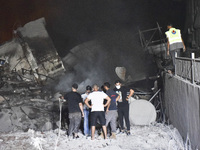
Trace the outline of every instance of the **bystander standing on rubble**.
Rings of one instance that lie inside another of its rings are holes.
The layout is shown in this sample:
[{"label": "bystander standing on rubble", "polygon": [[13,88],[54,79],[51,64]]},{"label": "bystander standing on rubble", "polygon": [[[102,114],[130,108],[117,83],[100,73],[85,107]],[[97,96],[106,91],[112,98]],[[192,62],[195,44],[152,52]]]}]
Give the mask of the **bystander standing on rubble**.
[{"label": "bystander standing on rubble", "polygon": [[[97,119],[99,119],[100,123],[102,126],[104,134],[104,138],[106,139],[107,138],[106,121],[105,116],[104,107],[107,107],[111,100],[108,95],[103,92],[97,90],[99,90],[98,84],[97,86],[96,83],[93,87],[93,92],[89,94],[86,100],[85,99],[85,103],[90,109],[91,107],[91,136],[92,134],[91,139],[94,140],[94,135],[97,122]],[[105,98],[107,101],[107,103],[105,105],[103,104],[104,100]],[[91,105],[89,105],[88,101],[91,101]]]},{"label": "bystander standing on rubble", "polygon": [[[90,124],[89,120],[90,108],[86,106],[88,105],[84,104],[83,108],[84,114],[84,126],[83,124],[84,128],[84,134],[86,137],[90,135],[91,131],[90,133]],[[84,103],[89,94],[92,92],[92,87],[88,85],[87,87],[86,85],[86,92],[83,94],[81,96],[83,100],[83,104]]]},{"label": "bystander standing on rubble", "polygon": [[[68,133],[69,138],[72,138],[73,135],[73,138],[79,138],[78,133],[81,121],[81,119],[83,117],[84,117],[82,101],[81,95],[77,92],[78,86],[75,82],[72,86],[72,91],[68,93],[64,96],[64,99],[67,100],[68,104],[69,118],[70,121]],[[81,116],[81,112],[82,114],[82,117]]]},{"label": "bystander standing on rubble", "polygon": [[110,122],[111,131],[111,135],[110,138],[115,139],[116,139],[116,134],[117,118],[118,116],[117,111],[117,107],[116,103],[120,97],[114,90],[110,89],[110,83],[106,82],[104,84],[104,89],[106,90],[106,94],[111,98],[111,101],[107,107],[106,112],[106,126],[107,128]]},{"label": "bystander standing on rubble", "polygon": [[134,94],[134,90],[133,89],[129,89],[121,85],[121,82],[118,80],[115,81],[115,86],[114,91],[116,91],[117,95],[118,93],[120,97],[117,104],[118,110],[118,115],[120,127],[120,132],[123,133],[125,132],[124,123],[123,123],[124,121],[123,120],[125,119],[127,129],[126,132],[127,135],[130,135],[130,129],[129,112],[129,105],[128,101],[130,97]]}]

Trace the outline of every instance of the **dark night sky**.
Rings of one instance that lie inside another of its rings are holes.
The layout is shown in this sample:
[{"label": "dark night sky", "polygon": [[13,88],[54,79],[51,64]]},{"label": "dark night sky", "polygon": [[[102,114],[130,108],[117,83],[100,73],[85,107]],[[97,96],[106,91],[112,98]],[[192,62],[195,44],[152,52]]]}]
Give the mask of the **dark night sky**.
[{"label": "dark night sky", "polygon": [[95,39],[101,39],[106,40],[111,36],[116,34],[116,32],[125,30],[136,34],[139,29],[147,29],[155,27],[157,21],[165,29],[166,24],[170,22],[178,28],[182,29],[184,28],[185,12],[185,0],[15,0],[0,0],[0,44],[8,40],[12,39],[12,31],[18,27],[23,25],[28,22],[44,16],[47,23],[47,28],[52,39],[60,55],[64,55],[73,47],[83,42]]}]

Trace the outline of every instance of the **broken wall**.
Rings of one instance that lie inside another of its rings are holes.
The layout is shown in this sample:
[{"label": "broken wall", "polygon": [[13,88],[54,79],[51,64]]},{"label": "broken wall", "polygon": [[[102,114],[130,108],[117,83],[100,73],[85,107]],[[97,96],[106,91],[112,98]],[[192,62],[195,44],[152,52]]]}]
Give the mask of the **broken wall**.
[{"label": "broken wall", "polygon": [[175,76],[172,77],[168,74],[166,74],[165,79],[165,84],[164,86],[165,90],[164,97],[166,110],[166,114],[170,121],[179,131],[185,140],[187,139],[187,136],[189,136],[193,149],[200,148],[200,142],[199,144],[200,138],[200,98],[200,86],[199,86],[192,84],[188,81],[182,79],[182,78]]},{"label": "broken wall", "polygon": [[6,43],[0,46],[0,59],[6,62],[0,65],[0,132],[21,131],[26,131],[29,129],[31,129],[43,131],[52,129],[57,127],[56,123],[58,120],[59,115],[58,97],[54,98],[51,90],[44,86],[53,79],[60,75],[62,75],[65,69],[61,60],[45,27],[45,21],[44,17],[39,19],[28,23],[23,27],[19,28],[14,32],[14,38]]},{"label": "broken wall", "polygon": [[[5,59],[9,67],[9,71],[15,71],[24,76],[26,80],[31,78],[30,74],[32,73],[32,78],[34,78],[38,81],[43,81],[49,78],[55,77],[61,74],[65,71],[62,61],[58,54],[50,37],[49,36],[47,31],[45,27],[45,21],[44,17],[39,19],[28,23],[23,27],[21,27],[14,31],[14,37],[12,41],[8,42],[3,45],[0,46],[0,54],[1,58]],[[32,71],[31,73],[29,72]]]}]

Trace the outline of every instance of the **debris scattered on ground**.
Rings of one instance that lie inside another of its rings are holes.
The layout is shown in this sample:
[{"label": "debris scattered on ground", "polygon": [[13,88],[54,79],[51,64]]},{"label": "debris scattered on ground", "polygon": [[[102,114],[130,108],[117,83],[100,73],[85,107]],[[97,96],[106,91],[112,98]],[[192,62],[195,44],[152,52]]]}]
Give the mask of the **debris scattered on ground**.
[{"label": "debris scattered on ground", "polygon": [[59,138],[57,146],[55,144],[55,142],[58,137],[58,129],[50,131],[44,132],[36,132],[30,128],[28,132],[20,132],[5,134],[0,134],[0,149],[15,149],[38,150],[54,150],[56,146],[56,149],[61,150],[66,150],[64,149],[73,150],[79,149],[84,150],[113,150],[111,149],[120,150],[131,150],[129,149],[138,150],[140,149],[145,150],[169,150],[167,149],[174,150],[184,150],[184,143],[177,129],[170,126],[168,126],[158,123],[147,126],[131,126],[131,133],[130,137],[125,134],[117,134],[117,139],[107,139],[105,140],[96,136],[96,140],[91,140],[91,138],[85,137],[82,133],[78,133],[80,138],[76,139],[68,139],[66,132],[62,130]]}]

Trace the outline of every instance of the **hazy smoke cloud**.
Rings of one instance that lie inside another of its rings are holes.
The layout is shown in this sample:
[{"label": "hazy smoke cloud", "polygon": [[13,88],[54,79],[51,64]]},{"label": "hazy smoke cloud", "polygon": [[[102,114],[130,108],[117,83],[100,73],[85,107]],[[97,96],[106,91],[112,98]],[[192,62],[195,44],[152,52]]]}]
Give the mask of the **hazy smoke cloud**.
[{"label": "hazy smoke cloud", "polygon": [[72,49],[68,55],[62,59],[67,69],[70,65],[71,70],[65,76],[60,79],[60,81],[56,87],[57,90],[62,91],[68,91],[71,89],[71,85],[75,82],[79,84],[79,91],[82,92],[84,91],[86,86],[89,85],[97,84],[100,86],[105,82],[109,82],[113,85],[115,80],[119,79],[115,72],[115,68],[119,66],[123,66],[127,68],[127,73],[132,76],[133,80],[140,80],[144,78],[149,75],[149,70],[156,66],[147,67],[148,62],[145,58],[144,52],[140,45],[139,40],[138,34],[133,34],[127,30],[123,30],[115,32],[111,32],[94,41],[87,42],[80,45]]},{"label": "hazy smoke cloud", "polygon": [[[76,46],[86,42],[94,40],[99,42],[92,46],[88,45],[86,53],[80,53],[84,50],[81,48],[72,55],[82,54],[77,56],[77,59],[75,65],[71,65],[72,70],[68,70],[67,75],[61,78],[60,82],[57,85],[57,90],[66,91],[70,88],[72,83],[76,82],[80,84],[80,89],[88,84],[92,84],[97,83],[102,84],[106,81],[114,82],[117,77],[114,71],[116,66],[123,66],[127,68],[127,73],[131,75],[135,80],[148,76],[151,69],[151,62],[146,59],[140,46],[138,33],[138,29],[145,29],[154,28],[158,21],[163,28],[170,21],[174,24],[182,25],[181,24],[184,8],[184,3],[164,0],[157,1],[147,0],[96,0],[58,0],[54,1],[50,0],[45,1],[37,0],[22,0],[15,2],[9,0],[0,6],[6,15],[0,20],[5,20],[1,26],[8,26],[10,30],[14,27],[18,26],[40,17],[45,17],[47,24],[47,28],[50,35],[60,56],[64,57]],[[14,22],[19,22],[18,24],[14,26]],[[9,9],[10,13],[6,13]]]},{"label": "hazy smoke cloud", "polygon": [[77,48],[72,49],[71,52],[74,55],[70,57],[76,57],[76,59],[72,59],[72,61],[68,61],[64,59],[63,60],[64,64],[66,68],[71,64],[75,65],[69,67],[74,69],[67,71],[65,76],[61,77],[59,82],[56,87],[56,90],[64,92],[70,90],[73,83],[78,83],[79,85],[78,91],[83,92],[85,91],[85,87],[88,85],[98,84],[100,87],[104,82],[108,81],[112,81],[110,77],[116,78],[116,76],[114,72],[114,67],[109,64],[108,63],[107,54],[105,49],[101,46],[99,42],[93,41],[92,42],[88,42],[83,45],[85,46],[81,46]]}]

